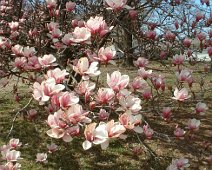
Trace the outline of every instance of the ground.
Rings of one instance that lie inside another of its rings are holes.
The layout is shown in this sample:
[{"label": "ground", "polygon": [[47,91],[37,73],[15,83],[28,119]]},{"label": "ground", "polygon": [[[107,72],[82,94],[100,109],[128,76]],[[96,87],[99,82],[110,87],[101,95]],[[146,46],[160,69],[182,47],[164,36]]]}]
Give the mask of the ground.
[{"label": "ground", "polygon": [[[187,169],[194,170],[210,170],[211,166],[206,162],[206,157],[212,154],[212,94],[212,74],[207,74],[205,78],[205,82],[204,86],[205,90],[203,101],[210,107],[204,116],[192,115],[192,108],[203,94],[198,83],[194,84],[193,90],[195,93],[195,100],[192,98],[186,101],[180,109],[177,109],[178,104],[174,102],[173,117],[173,121],[169,122],[165,122],[157,115],[151,112],[145,112],[144,115],[149,122],[152,128],[157,132],[155,136],[152,140],[144,140],[144,143],[140,144],[135,134],[132,132],[126,140],[115,140],[111,142],[109,147],[106,151],[102,151],[98,145],[87,151],[84,151],[81,145],[84,139],[81,137],[75,139],[70,143],[65,143],[60,140],[55,140],[48,137],[45,132],[48,128],[45,119],[48,115],[40,105],[39,107],[35,101],[31,104],[35,108],[40,111],[37,119],[30,121],[26,119],[24,111],[15,119],[14,127],[8,139],[7,136],[10,130],[12,124],[12,120],[17,112],[21,108],[25,105],[31,96],[31,92],[22,84],[19,90],[20,96],[23,100],[18,103],[13,100],[14,96],[10,92],[13,86],[16,82],[14,78],[7,87],[0,89],[0,145],[4,144],[12,137],[20,139],[23,145],[20,149],[22,158],[21,162],[23,170],[33,169],[38,170],[54,170],[58,169],[65,170],[74,169],[72,170],[85,169],[118,169],[122,170],[126,169],[139,170],[165,170],[167,166],[171,163],[172,159],[184,157],[189,159],[191,166]],[[178,140],[174,138],[173,132],[177,124],[184,128],[188,118],[201,119],[201,126],[198,132],[195,132],[193,136],[187,137],[183,140]],[[35,163],[35,159],[38,152],[47,152],[46,144],[52,141],[59,145],[59,150],[52,154],[48,154],[48,164]],[[165,75],[167,84],[172,87],[175,80],[173,76],[166,67],[153,61],[148,67],[154,71]],[[136,73],[136,68],[126,68],[115,66],[103,66],[102,71],[103,73],[100,79],[103,85],[105,83],[106,73],[118,69],[123,73],[129,73],[133,77]],[[202,64],[197,64],[189,67],[193,69],[197,83],[204,73]],[[168,91],[160,100],[161,105],[165,101],[175,102],[169,98],[173,95]],[[136,155],[133,151],[134,147],[141,148]],[[153,106],[144,103],[144,108],[150,108]],[[169,135],[171,140],[166,139],[163,134]]]}]

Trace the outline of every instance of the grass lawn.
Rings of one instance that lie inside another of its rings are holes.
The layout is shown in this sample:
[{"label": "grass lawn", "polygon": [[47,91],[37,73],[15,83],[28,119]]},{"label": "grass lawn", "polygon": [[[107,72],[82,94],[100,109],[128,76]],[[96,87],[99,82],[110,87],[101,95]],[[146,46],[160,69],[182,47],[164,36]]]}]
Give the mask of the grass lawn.
[{"label": "grass lawn", "polygon": [[[212,154],[212,74],[207,74],[205,78],[203,101],[207,104],[209,108],[204,116],[192,115],[192,109],[203,94],[198,83],[203,73],[203,64],[197,64],[194,66],[188,66],[194,70],[193,74],[196,81],[193,86],[192,90],[195,95],[195,101],[193,98],[194,96],[185,102],[181,108],[177,110],[178,104],[173,103],[173,121],[169,122],[165,122],[156,114],[147,111],[143,113],[153,129],[157,132],[152,140],[144,140],[144,144],[140,144],[135,133],[129,133],[127,140],[115,140],[111,142],[109,148],[105,151],[101,150],[100,146],[95,146],[85,152],[82,147],[83,137],[76,138],[70,143],[66,143],[61,140],[52,139],[46,135],[48,127],[45,121],[48,115],[42,107],[38,105],[36,101],[33,101],[30,107],[39,110],[37,119],[30,121],[27,119],[25,110],[18,116],[14,123],[14,126],[8,139],[7,136],[10,130],[14,116],[28,101],[31,97],[31,93],[26,85],[21,85],[19,89],[20,96],[23,100],[18,103],[13,100],[14,96],[10,92],[16,82],[13,78],[7,87],[0,89],[0,145],[4,144],[11,138],[19,138],[23,144],[20,149],[22,160],[20,161],[23,170],[59,170],[76,170],[80,169],[84,170],[89,169],[93,170],[97,169],[124,170],[165,170],[167,166],[171,163],[172,158],[179,158],[184,157],[189,159],[191,166],[187,169],[194,170],[210,170],[210,165],[205,161],[206,157]],[[184,128],[189,118],[201,119],[201,125],[199,131],[194,133],[193,137],[186,137],[185,140],[178,140],[174,138],[173,132],[177,124]],[[165,75],[167,84],[174,89],[175,76],[168,68],[156,62],[152,62],[148,67],[157,73]],[[36,163],[35,159],[38,152],[47,152],[46,144],[53,142],[59,146],[59,150],[54,153],[48,155],[48,163],[44,164]],[[129,68],[112,66],[104,67],[101,68],[102,74],[99,81],[104,85],[106,78],[106,72],[110,73],[118,69],[123,73],[129,73],[131,77],[135,76],[137,72],[135,68]],[[160,99],[160,104],[163,105],[165,101],[176,102],[171,99],[172,93],[168,90]],[[141,147],[140,153],[136,155],[133,151],[133,147]],[[143,108],[152,108],[151,104],[143,103]],[[167,140],[164,136],[165,133],[170,136],[171,141]]]}]

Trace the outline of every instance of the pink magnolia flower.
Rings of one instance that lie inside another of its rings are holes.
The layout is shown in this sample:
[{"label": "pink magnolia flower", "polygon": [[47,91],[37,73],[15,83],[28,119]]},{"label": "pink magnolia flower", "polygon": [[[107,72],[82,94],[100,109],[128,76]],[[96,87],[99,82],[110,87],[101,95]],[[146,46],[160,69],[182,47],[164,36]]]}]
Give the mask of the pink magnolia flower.
[{"label": "pink magnolia flower", "polygon": [[19,23],[17,22],[13,22],[13,21],[9,23],[9,27],[10,27],[12,31],[16,31],[18,29],[19,25]]},{"label": "pink magnolia flower", "polygon": [[131,95],[129,95],[125,97],[121,96],[119,99],[119,103],[121,106],[121,107],[117,109],[119,110],[130,111],[135,114],[140,111],[142,107],[141,106],[141,101],[140,99],[135,97]]},{"label": "pink magnolia flower", "polygon": [[196,106],[195,110],[197,114],[204,115],[206,110],[208,109],[207,105],[205,103],[199,102],[196,104]]},{"label": "pink magnolia flower", "polygon": [[133,9],[127,5],[126,6],[127,0],[105,0],[106,4],[110,7],[107,9],[111,9],[116,11],[120,10],[124,8],[129,9]]},{"label": "pink magnolia flower", "polygon": [[80,122],[83,123],[90,123],[91,121],[91,119],[87,117],[85,116],[87,116],[89,112],[84,111],[81,105],[79,104],[73,104],[75,105],[71,105],[65,112],[66,113],[68,122],[75,125]]},{"label": "pink magnolia flower", "polygon": [[19,139],[12,138],[11,140],[10,138],[9,144],[8,144],[11,148],[16,149],[16,148],[21,146],[22,144]]},{"label": "pink magnolia flower", "polygon": [[197,12],[196,16],[196,20],[197,22],[204,18],[204,14],[200,13],[202,12]]},{"label": "pink magnolia flower", "polygon": [[38,60],[38,57],[34,56],[28,58],[28,62],[26,66],[25,67],[26,70],[40,70],[41,68],[41,66]]},{"label": "pink magnolia flower", "polygon": [[185,56],[183,55],[177,55],[173,56],[172,64],[173,63],[175,65],[179,65],[183,64],[185,60]]},{"label": "pink magnolia flower", "polygon": [[91,17],[85,24],[85,25],[91,32],[91,34],[100,34],[102,36],[104,35],[111,30],[112,30],[113,26],[112,25],[109,29],[105,21],[104,19],[103,21],[103,17],[100,17],[96,16],[95,18]]},{"label": "pink magnolia flower", "polygon": [[66,2],[66,9],[68,12],[72,12],[75,8],[76,7],[76,3],[74,2],[68,1],[70,2]]},{"label": "pink magnolia flower", "polygon": [[147,139],[151,139],[154,133],[154,132],[148,125],[144,125],[143,127],[143,131]]},{"label": "pink magnolia flower", "polygon": [[171,98],[179,101],[183,101],[191,97],[192,96],[188,95],[188,90],[186,88],[182,88],[179,92],[178,88],[175,88],[174,95],[175,96]]},{"label": "pink magnolia flower", "polygon": [[57,0],[46,0],[47,8],[51,9],[55,8],[57,4]]},{"label": "pink magnolia flower", "polygon": [[46,67],[58,65],[54,63],[56,60],[56,58],[51,54],[47,55],[45,55],[41,58],[42,57],[38,57],[38,60],[41,65],[41,66]]},{"label": "pink magnolia flower", "polygon": [[169,166],[166,170],[182,170],[190,166],[189,161],[190,160],[183,158],[178,159],[172,160],[171,166],[170,164]]},{"label": "pink magnolia flower", "polygon": [[128,112],[130,111],[126,112],[119,117],[119,121],[126,129],[130,129],[131,131],[131,129],[138,133],[143,133],[143,128],[142,128],[139,126],[138,126],[141,122],[141,118],[142,118],[141,114],[134,115],[130,112]]},{"label": "pink magnolia flower", "polygon": [[101,72],[99,71],[97,66],[98,64],[98,62],[92,62],[90,65],[87,57],[82,57],[84,58],[80,58],[75,66],[73,66],[73,70],[81,75],[82,75],[83,80],[88,80],[89,78],[89,76],[94,77],[94,76],[98,76]]},{"label": "pink magnolia flower", "polygon": [[37,82],[34,83],[33,86],[34,87],[33,94],[34,99],[40,102],[40,104],[42,104],[50,99],[50,97],[58,93],[64,89],[65,87],[64,85],[60,84],[56,84],[55,80],[54,78],[50,78],[45,81],[44,81],[40,84]]},{"label": "pink magnolia flower", "polygon": [[18,44],[14,46],[11,48],[11,49],[13,53],[17,56],[22,56],[23,52],[23,46],[22,46]]},{"label": "pink magnolia flower", "polygon": [[64,109],[71,106],[72,105],[77,104],[79,101],[79,97],[77,96],[72,92],[67,92],[67,91],[65,92],[61,92],[60,95],[59,99],[60,107]]},{"label": "pink magnolia flower", "polygon": [[189,48],[192,42],[192,40],[188,38],[185,38],[183,41],[183,45],[188,48]]},{"label": "pink magnolia flower", "polygon": [[59,69],[61,68],[56,68],[53,70],[48,70],[47,73],[48,78],[54,78],[56,82],[57,83],[61,83],[65,80],[65,76],[69,75],[68,71],[67,73],[65,69],[63,70]]},{"label": "pink magnolia flower", "polygon": [[16,162],[15,164],[12,162],[8,162],[4,165],[0,165],[0,169],[3,170],[20,170],[21,168],[21,164],[20,164]]},{"label": "pink magnolia flower", "polygon": [[199,122],[201,121],[194,118],[193,119],[189,119],[188,123],[187,124],[188,127],[187,127],[190,131],[194,131],[198,130],[201,122]]},{"label": "pink magnolia flower", "polygon": [[47,159],[47,154],[45,153],[37,153],[36,158],[36,162],[40,162],[47,163],[48,162]]},{"label": "pink magnolia flower", "polygon": [[96,58],[103,62],[107,63],[111,60],[113,59],[116,54],[116,51],[114,46],[112,45],[113,46],[105,47],[107,48],[101,47],[98,52],[98,58]]},{"label": "pink magnolia flower", "polygon": [[144,67],[146,67],[149,63],[148,59],[147,59],[143,57],[139,57],[136,61],[133,62],[135,66],[139,68]]},{"label": "pink magnolia flower", "polygon": [[142,78],[140,77],[136,77],[134,78],[132,83],[129,84],[131,85],[129,85],[133,91],[140,91],[138,92],[142,91],[148,87],[148,83]]},{"label": "pink magnolia flower", "polygon": [[14,66],[15,67],[19,69],[23,69],[26,65],[27,63],[27,59],[24,57],[17,57],[16,59],[15,57]]},{"label": "pink magnolia flower", "polygon": [[47,144],[47,146],[49,153],[52,153],[58,150],[58,146],[54,143],[50,143],[52,144]]},{"label": "pink magnolia flower", "polygon": [[89,29],[85,27],[80,27],[82,28],[78,27],[75,27],[74,32],[71,32],[73,33],[69,35],[69,40],[74,43],[80,43],[91,44],[90,37],[91,39],[91,33]]},{"label": "pink magnolia flower", "polygon": [[100,131],[100,129],[96,131],[96,123],[92,123],[88,125],[85,128],[84,134],[86,139],[83,143],[82,145],[84,150],[87,150],[91,148],[92,147],[92,143],[97,145],[103,143],[107,140],[108,135],[106,129],[103,129],[103,127]]},{"label": "pink magnolia flower", "polygon": [[59,28],[59,24],[55,22],[51,22],[47,24],[47,27],[50,33],[52,31],[55,29],[58,29]]},{"label": "pink magnolia flower", "polygon": [[51,31],[50,38],[53,39],[53,42],[57,42],[59,40],[56,40],[62,36],[62,32],[59,28],[55,28]]},{"label": "pink magnolia flower", "polygon": [[154,84],[155,89],[159,90],[160,89],[164,91],[165,89],[165,78],[163,76],[159,75],[154,75],[154,77],[153,75],[151,79],[153,86]]},{"label": "pink magnolia flower", "polygon": [[128,85],[129,81],[129,76],[127,75],[120,75],[122,74],[118,71],[114,71],[111,75],[111,77],[108,73],[107,76],[107,82],[108,86],[114,90],[116,92],[117,92],[122,89],[123,89]]},{"label": "pink magnolia flower", "polygon": [[162,111],[162,115],[165,120],[169,120],[171,117],[171,108],[169,107],[164,107]]},{"label": "pink magnolia flower", "polygon": [[100,88],[97,93],[96,99],[98,103],[103,104],[108,104],[115,96],[115,94],[113,90],[109,88]]},{"label": "pink magnolia flower", "polygon": [[75,89],[76,92],[80,95],[84,95],[85,99],[85,102],[89,101],[89,100],[91,93],[95,88],[95,83],[87,81],[83,81],[79,83]]},{"label": "pink magnolia flower", "polygon": [[34,56],[36,52],[36,51],[34,47],[32,47],[26,46],[28,47],[24,47],[23,50],[23,55],[28,58]]},{"label": "pink magnolia flower", "polygon": [[14,150],[10,150],[6,152],[6,157],[5,157],[8,162],[17,162],[19,158],[20,160],[21,158],[20,159],[21,152],[19,151]]},{"label": "pink magnolia flower", "polygon": [[138,76],[142,77],[144,79],[150,78],[151,74],[152,74],[152,70],[145,70],[143,67],[139,69],[138,72]]},{"label": "pink magnolia flower", "polygon": [[179,139],[184,139],[185,131],[182,129],[178,127],[177,127],[174,132],[174,135]]},{"label": "pink magnolia flower", "polygon": [[176,71],[176,76],[178,80],[178,81],[183,82],[187,81],[188,79],[192,78],[192,74],[190,70],[184,69],[179,72],[181,73],[177,72]]},{"label": "pink magnolia flower", "polygon": [[105,140],[103,143],[101,139],[101,147],[103,150],[107,149],[107,148],[109,145],[109,139],[114,138],[121,137],[122,134],[126,131],[125,127],[118,122],[114,122],[114,120],[112,120],[106,123],[104,122],[100,122],[98,126],[95,130],[95,137]]}]

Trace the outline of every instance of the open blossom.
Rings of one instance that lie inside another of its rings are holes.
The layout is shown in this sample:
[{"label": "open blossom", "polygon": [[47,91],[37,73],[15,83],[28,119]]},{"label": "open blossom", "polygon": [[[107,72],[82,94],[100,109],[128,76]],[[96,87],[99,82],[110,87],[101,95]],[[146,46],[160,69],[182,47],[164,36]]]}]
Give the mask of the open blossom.
[{"label": "open blossom", "polygon": [[179,139],[184,139],[185,131],[182,129],[178,127],[177,127],[174,132],[174,135]]},{"label": "open blossom", "polygon": [[34,56],[36,52],[36,51],[34,47],[32,47],[26,46],[28,47],[24,47],[23,50],[23,54],[24,56],[29,58],[30,57]]},{"label": "open blossom", "polygon": [[129,95],[125,97],[121,96],[119,99],[119,103],[121,106],[122,107],[118,108],[118,110],[122,110],[126,111],[128,110],[135,114],[139,111],[141,110],[141,100],[138,98],[131,95]]},{"label": "open blossom", "polygon": [[198,120],[194,118],[193,119],[189,119],[188,123],[187,124],[187,128],[192,131],[198,130],[201,123],[200,120]]},{"label": "open blossom", "polygon": [[15,54],[17,56],[22,56],[23,52],[23,46],[22,46],[18,44],[16,44],[16,45],[11,48],[11,49],[14,55]]},{"label": "open blossom", "polygon": [[20,159],[21,152],[19,151],[13,150],[9,150],[6,152],[6,156],[5,157],[8,162],[15,162],[19,159]]},{"label": "open blossom", "polygon": [[34,87],[33,94],[34,99],[40,102],[40,104],[42,104],[50,99],[50,97],[58,93],[64,89],[65,87],[64,85],[60,84],[56,84],[55,80],[54,78],[50,78],[45,81],[44,81],[40,84],[37,82],[34,83],[33,86]]},{"label": "open blossom", "polygon": [[76,3],[74,2],[68,1],[70,2],[66,2],[66,9],[68,12],[72,12],[75,8],[76,7]]},{"label": "open blossom", "polygon": [[138,76],[142,77],[144,79],[150,78],[151,74],[152,74],[152,70],[145,70],[142,66],[138,71]]},{"label": "open blossom", "polygon": [[206,110],[208,109],[207,105],[205,103],[199,102],[196,104],[196,106],[195,110],[197,114],[204,115]]},{"label": "open blossom", "polygon": [[12,162],[8,162],[4,165],[0,165],[0,169],[3,170],[20,170],[21,168],[21,164],[16,162],[15,164]]},{"label": "open blossom", "polygon": [[98,103],[103,104],[108,104],[115,96],[115,94],[113,90],[109,88],[100,88],[97,93],[96,99]]},{"label": "open blossom", "polygon": [[183,158],[178,159],[172,160],[171,166],[170,164],[169,167],[165,170],[184,170],[186,168],[190,166],[189,161],[190,160]]},{"label": "open blossom", "polygon": [[206,37],[205,33],[201,32],[197,34],[197,37],[199,40],[201,42],[206,39]]},{"label": "open blossom", "polygon": [[192,40],[188,38],[185,38],[183,41],[183,45],[188,48],[189,48],[192,42]]},{"label": "open blossom", "polygon": [[79,97],[77,96],[72,92],[65,91],[67,92],[61,92],[60,95],[59,99],[60,107],[62,107],[64,109],[71,106],[72,105],[77,104],[79,101]]},{"label": "open blossom", "polygon": [[107,149],[107,148],[109,145],[109,140],[110,138],[114,138],[121,137],[121,136],[126,130],[124,126],[119,123],[121,122],[114,122],[114,120],[112,120],[106,123],[104,122],[100,122],[98,126],[95,130],[95,136],[98,138],[102,139],[106,139],[102,144],[101,142],[101,147],[103,150]]},{"label": "open blossom", "polygon": [[191,77],[192,79],[192,74],[190,70],[184,69],[179,72],[181,73],[177,72],[176,71],[176,76],[178,80],[178,81],[183,82],[189,80]]},{"label": "open blossom", "polygon": [[14,66],[15,67],[19,69],[24,69],[27,63],[27,59],[24,57],[17,57],[16,59],[15,57]]},{"label": "open blossom", "polygon": [[103,138],[104,139],[99,138],[99,139],[94,136],[95,135],[94,133],[96,125],[96,123],[92,123],[88,125],[86,125],[84,132],[85,137],[86,139],[83,143],[82,145],[84,150],[87,150],[91,148],[92,146],[93,141],[95,143],[96,138],[98,142],[99,143],[103,142],[102,143],[107,139]]},{"label": "open blossom", "polygon": [[188,90],[185,88],[180,89],[182,90],[178,90],[178,88],[175,88],[174,95],[175,96],[171,98],[179,101],[183,101],[191,97],[188,93]]},{"label": "open blossom", "polygon": [[132,83],[129,84],[131,85],[129,85],[133,91],[140,91],[138,92],[142,91],[148,87],[148,83],[142,78],[140,77],[136,77],[134,78]]},{"label": "open blossom", "polygon": [[53,70],[48,70],[47,73],[48,78],[54,78],[56,82],[57,83],[61,83],[65,80],[65,76],[66,76],[70,73],[66,72],[65,68],[64,70],[59,69],[61,68],[56,68]]},{"label": "open blossom", "polygon": [[71,105],[71,107],[67,108],[69,109],[65,111],[65,113],[67,116],[67,121],[70,123],[75,125],[80,122],[85,123],[90,123],[91,121],[91,119],[87,117],[87,116],[89,112],[83,110],[82,106],[79,104],[73,104],[75,105]]},{"label": "open blossom", "polygon": [[91,33],[89,29],[85,27],[75,27],[74,32],[70,33],[68,39],[69,37],[69,41],[71,41],[73,43],[82,43],[89,44],[91,43],[90,39],[91,37]]},{"label": "open blossom", "polygon": [[94,76],[98,76],[100,74],[100,70],[99,72],[97,65],[98,65],[98,62],[93,62],[90,64],[87,57],[82,57],[84,58],[80,58],[75,66],[73,66],[73,70],[81,75],[83,76],[81,77],[85,80],[88,80],[89,78],[89,76],[94,77]]},{"label": "open blossom", "polygon": [[40,64],[44,67],[54,66],[57,64],[53,62],[57,61],[56,60],[56,58],[51,54],[47,55],[45,55],[41,58],[42,57],[38,57],[38,60]]},{"label": "open blossom", "polygon": [[115,11],[120,10],[124,8],[129,9],[133,9],[127,5],[125,4],[127,4],[127,0],[105,0],[106,4],[110,7],[107,9],[117,10]]},{"label": "open blossom", "polygon": [[47,159],[47,154],[45,153],[37,153],[36,158],[36,162],[40,162],[47,163],[48,162]]},{"label": "open blossom", "polygon": [[144,67],[146,67],[147,66],[149,62],[148,59],[147,59],[143,57],[139,57],[136,61],[133,62],[135,66],[139,68]]},{"label": "open blossom", "polygon": [[143,128],[142,128],[139,126],[138,126],[141,122],[141,118],[142,118],[141,114],[134,115],[130,112],[128,111],[126,112],[119,117],[119,122],[127,129],[131,129],[129,130],[133,129],[135,132],[139,133],[143,133]]},{"label": "open blossom", "polygon": [[172,64],[173,63],[174,65],[178,65],[183,64],[183,63],[185,60],[185,56],[183,55],[177,55],[173,56]]},{"label": "open blossom", "polygon": [[123,89],[128,85],[129,81],[129,76],[127,75],[120,75],[122,74],[118,71],[114,71],[111,75],[111,77],[108,73],[107,76],[107,83],[109,87],[113,89],[113,90],[117,92],[122,89]]},{"label": "open blossom", "polygon": [[113,46],[105,47],[107,48],[101,47],[98,52],[98,57],[97,59],[103,62],[107,63],[111,60],[113,59],[116,54],[116,51],[114,46],[112,45]]},{"label": "open blossom", "polygon": [[98,17],[97,15],[94,19],[94,17],[90,17],[90,18],[85,24],[85,25],[91,32],[91,34],[100,34],[98,35],[103,36],[107,33],[112,30],[113,26],[112,25],[109,29],[106,22],[105,21],[104,19],[103,21],[103,17]]},{"label": "open blossom", "polygon": [[10,138],[9,145],[10,147],[14,149],[21,146],[22,144],[19,140],[19,139],[12,138],[11,140]]}]

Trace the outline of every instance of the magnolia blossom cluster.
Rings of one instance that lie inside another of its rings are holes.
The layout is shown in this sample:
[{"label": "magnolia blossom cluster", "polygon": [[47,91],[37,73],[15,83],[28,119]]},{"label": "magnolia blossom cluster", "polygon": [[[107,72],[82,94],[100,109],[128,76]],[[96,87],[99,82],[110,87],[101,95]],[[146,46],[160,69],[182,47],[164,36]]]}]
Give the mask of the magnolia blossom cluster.
[{"label": "magnolia blossom cluster", "polygon": [[16,150],[23,144],[19,141],[19,139],[12,138],[7,145],[4,145],[0,147],[0,150],[2,158],[5,162],[4,164],[0,165],[0,169],[8,169],[19,170],[21,168],[21,164],[17,162],[21,159],[21,152]]}]

